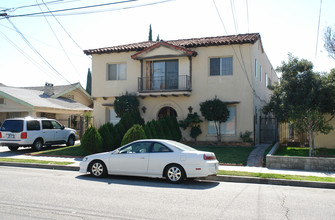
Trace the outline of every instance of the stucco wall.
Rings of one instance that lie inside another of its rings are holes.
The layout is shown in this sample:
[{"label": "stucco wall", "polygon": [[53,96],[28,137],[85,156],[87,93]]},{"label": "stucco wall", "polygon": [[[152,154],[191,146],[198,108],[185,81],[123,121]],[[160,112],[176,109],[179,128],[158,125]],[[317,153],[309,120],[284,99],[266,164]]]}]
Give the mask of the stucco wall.
[{"label": "stucco wall", "polygon": [[[264,102],[258,101],[254,96],[254,89],[258,96],[264,99],[268,99],[270,92],[265,86],[265,82],[259,84],[254,77],[254,60],[256,57],[263,66],[264,72],[268,72],[269,77],[271,77],[270,73],[273,69],[266,56],[258,45],[246,44],[245,45],[225,46],[218,46],[191,48],[199,54],[195,57],[192,57],[192,90],[189,97],[181,95],[177,97],[173,96],[163,97],[159,96],[155,97],[148,96],[143,99],[139,98],[140,104],[140,110],[144,105],[147,109],[145,113],[141,112],[143,118],[147,121],[157,118],[158,111],[162,108],[168,106],[175,109],[179,120],[185,119],[188,113],[189,106],[193,107],[193,111],[201,115],[199,103],[216,97],[226,102],[235,102],[236,111],[235,134],[222,136],[224,141],[239,141],[240,132],[253,131],[254,125],[255,105],[260,109]],[[138,79],[141,75],[141,65],[140,61],[131,59],[131,55],[135,54],[135,52],[130,52],[126,53],[116,53],[97,55],[92,55],[93,64],[92,77],[92,95],[94,98],[94,115],[96,127],[106,122],[106,104],[112,104],[115,96],[119,96],[127,92],[134,93],[138,93]],[[233,56],[233,75],[221,76],[210,76],[209,70],[210,58],[217,57],[230,57]],[[111,81],[106,81],[107,67],[108,63],[127,63],[127,80]],[[172,58],[173,59],[178,59],[179,75],[190,75],[190,60],[186,57]],[[208,135],[208,125],[206,120],[202,117],[204,121],[201,125],[202,133],[197,140],[206,141],[213,141],[217,138],[213,135]],[[165,48],[161,48],[159,52],[154,50],[150,55],[161,54],[163,50],[167,55],[172,52]],[[191,139],[186,134],[185,139]],[[143,67],[145,68],[145,59]],[[145,76],[145,69],[143,73]]]},{"label": "stucco wall", "polygon": [[[315,136],[315,144],[317,148],[335,148],[335,119],[332,119],[330,122],[331,125],[333,126],[334,130],[332,130],[329,134],[325,135],[326,134],[321,134],[321,133]],[[327,119],[330,119],[330,116],[326,116]]]}]

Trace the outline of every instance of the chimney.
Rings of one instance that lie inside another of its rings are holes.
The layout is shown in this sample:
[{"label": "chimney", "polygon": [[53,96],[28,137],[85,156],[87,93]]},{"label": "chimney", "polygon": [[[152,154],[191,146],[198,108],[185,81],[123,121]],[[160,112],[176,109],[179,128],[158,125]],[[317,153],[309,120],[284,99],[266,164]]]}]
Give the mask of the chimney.
[{"label": "chimney", "polygon": [[55,93],[54,92],[53,84],[46,82],[44,88],[44,95],[51,96]]}]

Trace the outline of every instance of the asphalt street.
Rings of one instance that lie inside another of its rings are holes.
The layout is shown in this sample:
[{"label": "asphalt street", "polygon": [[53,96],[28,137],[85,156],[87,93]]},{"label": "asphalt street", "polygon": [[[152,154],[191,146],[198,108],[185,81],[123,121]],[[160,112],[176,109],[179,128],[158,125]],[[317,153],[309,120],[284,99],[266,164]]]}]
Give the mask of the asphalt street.
[{"label": "asphalt street", "polygon": [[102,179],[97,179],[71,171],[7,167],[0,167],[0,213],[1,219],[332,219],[335,215],[334,203],[335,205],[335,190],[271,185],[202,181],[188,181],[179,185],[169,184],[160,179],[140,178],[112,176]]}]

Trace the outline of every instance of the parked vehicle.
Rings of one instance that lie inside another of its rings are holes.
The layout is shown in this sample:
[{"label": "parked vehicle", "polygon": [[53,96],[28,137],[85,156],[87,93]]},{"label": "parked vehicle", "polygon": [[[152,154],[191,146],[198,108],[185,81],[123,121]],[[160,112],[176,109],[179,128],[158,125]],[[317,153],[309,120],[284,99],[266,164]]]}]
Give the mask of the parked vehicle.
[{"label": "parked vehicle", "polygon": [[66,128],[57,121],[53,119],[41,118],[34,118],[29,117],[25,118],[18,118],[6,119],[3,123],[0,129],[0,146],[7,146],[12,151],[16,151],[20,147],[32,147],[33,150],[37,151],[41,150],[44,145],[65,144],[68,146],[74,145],[77,135],[75,130],[70,128]]},{"label": "parked vehicle", "polygon": [[103,177],[108,174],[151,177],[166,178],[167,181],[173,183],[178,183],[187,178],[205,177],[211,175],[216,175],[219,165],[214,153],[199,151],[181,143],[169,140],[151,140],[138,140],[123,146],[113,151],[91,155],[84,157],[80,164],[80,173],[89,173],[94,177]]}]

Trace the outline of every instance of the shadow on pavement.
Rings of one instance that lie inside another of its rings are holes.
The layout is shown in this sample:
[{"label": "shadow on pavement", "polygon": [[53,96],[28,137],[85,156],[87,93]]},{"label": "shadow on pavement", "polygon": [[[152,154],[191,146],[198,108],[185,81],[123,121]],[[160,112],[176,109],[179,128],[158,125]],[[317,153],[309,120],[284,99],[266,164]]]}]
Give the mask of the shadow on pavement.
[{"label": "shadow on pavement", "polygon": [[81,175],[76,177],[77,179],[89,181],[100,182],[106,183],[110,185],[121,185],[142,186],[146,187],[167,188],[178,188],[194,190],[204,190],[213,188],[219,185],[220,183],[219,182],[215,182],[199,180],[186,180],[183,182],[179,184],[172,184],[168,183],[165,179],[155,178],[140,177],[126,176],[122,176],[110,175],[105,178],[94,178],[87,174],[88,175]]}]

